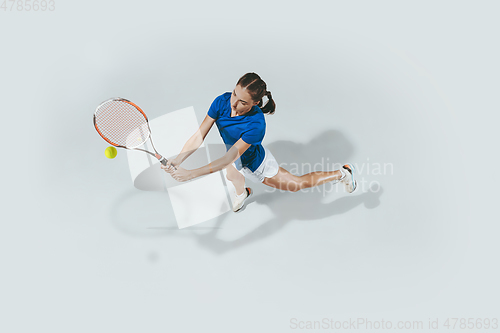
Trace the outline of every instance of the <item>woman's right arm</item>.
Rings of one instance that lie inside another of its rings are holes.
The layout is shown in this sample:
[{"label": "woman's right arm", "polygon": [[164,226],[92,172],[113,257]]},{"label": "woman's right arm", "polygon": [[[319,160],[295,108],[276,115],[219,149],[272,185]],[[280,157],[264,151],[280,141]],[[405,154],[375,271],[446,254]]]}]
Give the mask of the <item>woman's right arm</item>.
[{"label": "woman's right arm", "polygon": [[172,163],[175,166],[180,165],[182,162],[199,148],[203,142],[206,136],[215,122],[215,119],[211,118],[210,116],[206,115],[206,116],[199,128],[187,141],[183,147],[181,151],[173,160],[169,160],[166,165],[167,169]]}]

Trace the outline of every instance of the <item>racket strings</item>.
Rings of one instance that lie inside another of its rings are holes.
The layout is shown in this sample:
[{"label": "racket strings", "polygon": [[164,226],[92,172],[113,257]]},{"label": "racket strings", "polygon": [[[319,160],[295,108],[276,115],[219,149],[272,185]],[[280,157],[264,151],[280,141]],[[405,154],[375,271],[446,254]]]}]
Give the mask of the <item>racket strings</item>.
[{"label": "racket strings", "polygon": [[126,102],[117,100],[112,100],[101,105],[95,113],[95,121],[96,127],[102,136],[114,145],[130,148],[136,147],[141,145],[149,138],[149,129],[145,115],[134,106]]}]

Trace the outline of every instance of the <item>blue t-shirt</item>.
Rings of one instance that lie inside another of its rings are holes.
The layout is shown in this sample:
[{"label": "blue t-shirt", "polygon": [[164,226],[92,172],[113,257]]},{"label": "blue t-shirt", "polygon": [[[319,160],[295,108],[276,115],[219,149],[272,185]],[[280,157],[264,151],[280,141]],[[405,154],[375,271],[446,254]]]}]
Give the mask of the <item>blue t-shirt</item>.
[{"label": "blue t-shirt", "polygon": [[259,107],[255,105],[248,113],[240,116],[231,117],[231,106],[230,104],[231,92],[226,92],[215,99],[212,103],[208,111],[208,115],[215,120],[220,134],[226,146],[226,152],[241,138],[245,142],[251,145],[240,158],[234,162],[239,171],[244,165],[254,172],[260,166],[265,156],[265,150],[261,143],[265,135],[266,125],[264,115]]}]

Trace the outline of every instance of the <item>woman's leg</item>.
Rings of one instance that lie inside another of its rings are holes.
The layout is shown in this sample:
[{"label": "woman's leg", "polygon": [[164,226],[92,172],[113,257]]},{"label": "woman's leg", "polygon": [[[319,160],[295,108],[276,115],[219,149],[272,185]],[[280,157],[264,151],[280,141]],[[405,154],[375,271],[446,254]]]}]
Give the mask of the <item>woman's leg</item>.
[{"label": "woman's leg", "polygon": [[226,167],[226,178],[233,183],[234,186],[236,190],[236,195],[241,195],[245,190],[245,177],[231,164]]},{"label": "woman's leg", "polygon": [[273,177],[264,179],[263,184],[282,190],[288,190],[286,191],[296,192],[302,189],[313,187],[335,180],[339,180],[342,178],[342,174],[340,170],[330,171],[321,171],[313,172],[300,176],[293,175],[285,169],[280,166],[278,173]]}]

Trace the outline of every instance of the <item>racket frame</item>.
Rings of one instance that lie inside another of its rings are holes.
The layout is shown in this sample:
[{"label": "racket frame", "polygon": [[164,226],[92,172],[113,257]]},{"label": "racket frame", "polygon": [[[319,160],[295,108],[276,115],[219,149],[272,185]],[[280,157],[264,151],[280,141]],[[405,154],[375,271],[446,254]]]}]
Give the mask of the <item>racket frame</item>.
[{"label": "racket frame", "polygon": [[[134,103],[126,99],[118,97],[114,97],[116,98],[111,98],[101,103],[96,109],[93,116],[93,120],[94,126],[99,135],[107,142],[115,147],[124,148],[124,149],[141,151],[149,154],[153,156],[158,159],[161,164],[165,166],[167,164],[168,160],[157,152],[152,140],[148,117],[146,115],[143,110]],[[147,136],[143,142],[136,146],[130,147],[119,145],[111,141],[102,134],[97,125],[96,120],[96,114],[99,109],[102,105],[112,101],[117,101],[124,102],[131,105],[137,109],[145,117],[146,123],[148,130]],[[155,153],[149,151],[144,149],[136,148],[143,145],[148,141],[148,138]],[[172,165],[176,170],[178,169]]]}]

